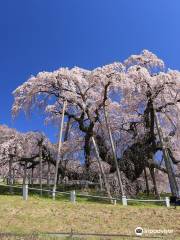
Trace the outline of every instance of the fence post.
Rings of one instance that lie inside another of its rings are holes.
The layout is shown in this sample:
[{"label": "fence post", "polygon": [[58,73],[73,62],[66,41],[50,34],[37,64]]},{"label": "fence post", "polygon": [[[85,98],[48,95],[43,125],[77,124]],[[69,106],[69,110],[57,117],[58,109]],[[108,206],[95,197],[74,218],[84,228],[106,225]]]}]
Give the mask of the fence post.
[{"label": "fence post", "polygon": [[28,184],[23,184],[23,200],[27,200],[28,198]]},{"label": "fence post", "polygon": [[117,201],[118,200],[114,199],[113,204],[116,205]]},{"label": "fence post", "polygon": [[73,203],[77,202],[76,201],[76,194],[74,189],[73,191],[71,191],[70,197],[70,201]]},{"label": "fence post", "polygon": [[122,198],[122,202],[123,206],[127,206],[127,200],[126,196],[123,195]]},{"label": "fence post", "polygon": [[165,197],[166,207],[170,207],[170,201],[169,197]]},{"label": "fence post", "polygon": [[53,187],[52,196],[53,200],[55,200],[56,194],[56,192],[54,188]]}]

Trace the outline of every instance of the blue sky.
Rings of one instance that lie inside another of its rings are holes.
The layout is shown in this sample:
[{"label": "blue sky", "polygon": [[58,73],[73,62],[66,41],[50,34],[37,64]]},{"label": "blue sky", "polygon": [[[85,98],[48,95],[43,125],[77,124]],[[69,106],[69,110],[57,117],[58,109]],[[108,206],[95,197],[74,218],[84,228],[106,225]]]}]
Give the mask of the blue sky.
[{"label": "blue sky", "polygon": [[10,110],[13,102],[12,91],[26,80],[31,74],[35,74],[43,70],[50,71],[62,66],[66,66],[71,67],[75,65],[89,69],[116,61],[122,61],[130,55],[138,53],[143,49],[148,49],[156,54],[164,60],[167,66],[171,68],[180,69],[180,62],[178,54],[180,53],[180,0],[174,0],[110,0],[15,0],[0,0],[0,105],[0,124],[6,124],[11,127],[14,127],[21,131],[37,130],[44,131],[54,141],[56,130],[51,126],[45,127],[43,124],[43,115],[33,114],[31,119],[26,119],[22,113],[13,123],[11,118],[11,114]]}]

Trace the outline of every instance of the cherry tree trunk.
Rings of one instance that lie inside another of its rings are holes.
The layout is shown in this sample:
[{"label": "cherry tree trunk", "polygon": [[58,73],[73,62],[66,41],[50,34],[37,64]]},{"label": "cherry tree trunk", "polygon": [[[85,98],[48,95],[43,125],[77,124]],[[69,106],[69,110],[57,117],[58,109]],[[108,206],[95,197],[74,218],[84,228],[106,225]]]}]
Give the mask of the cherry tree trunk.
[{"label": "cherry tree trunk", "polygon": [[10,187],[9,188],[10,193],[12,194],[13,193],[12,184],[12,159],[13,161],[12,157],[10,157],[9,162],[9,170],[8,179],[8,183]]},{"label": "cherry tree trunk", "polygon": [[84,152],[85,150],[85,165],[87,173],[88,173],[89,168],[90,164],[90,157],[91,149],[90,144],[91,134],[86,134],[85,137]]},{"label": "cherry tree trunk", "polygon": [[12,171],[12,184],[15,184],[15,168],[13,168]]},{"label": "cherry tree trunk", "polygon": [[48,164],[47,178],[47,184],[49,190],[50,184],[50,163],[49,160],[47,164]]},{"label": "cherry tree trunk", "polygon": [[71,118],[69,117],[67,122],[66,129],[64,135],[64,142],[68,140],[68,136],[71,125]]},{"label": "cherry tree trunk", "polygon": [[144,175],[146,186],[146,192],[148,196],[149,194],[150,191],[149,190],[149,185],[147,175],[146,168],[144,166]]},{"label": "cherry tree trunk", "polygon": [[35,184],[34,183],[34,167],[32,167],[31,172],[31,185]]},{"label": "cherry tree trunk", "polygon": [[24,166],[24,170],[23,181],[23,185],[27,183],[27,161],[25,159]]},{"label": "cherry tree trunk", "polygon": [[153,183],[155,196],[160,199],[160,196],[158,191],[157,184],[154,171],[154,167],[151,167],[149,168],[151,176]]}]

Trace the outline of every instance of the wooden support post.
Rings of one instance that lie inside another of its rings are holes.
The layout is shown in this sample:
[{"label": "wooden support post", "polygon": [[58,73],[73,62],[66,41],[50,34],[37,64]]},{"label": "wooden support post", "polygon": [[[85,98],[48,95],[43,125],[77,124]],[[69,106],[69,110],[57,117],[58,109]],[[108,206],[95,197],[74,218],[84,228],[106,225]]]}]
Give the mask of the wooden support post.
[{"label": "wooden support post", "polygon": [[39,151],[39,185],[41,190],[40,191],[40,196],[42,196],[42,142],[40,142]]},{"label": "wooden support post", "polygon": [[155,110],[154,111],[154,117],[157,130],[159,137],[160,142],[162,147],[163,157],[164,155],[164,160],[166,168],[168,175],[171,191],[172,195],[178,197],[179,197],[179,191],[178,186],[175,175],[173,170],[172,163],[166,148],[164,141],[163,133],[161,129],[158,117]]},{"label": "wooden support post", "polygon": [[100,191],[102,191],[103,190],[102,181],[101,173],[99,173],[99,179]]},{"label": "wooden support post", "polygon": [[106,191],[107,191],[108,196],[112,203],[112,197],[110,191],[110,187],[108,182],[106,178],[106,176],[104,172],[104,169],[101,163],[101,159],[99,155],[99,153],[94,137],[92,137],[92,140],[95,150],[98,162],[100,171],[102,175]]},{"label": "wooden support post", "polygon": [[56,191],[57,179],[58,175],[58,171],[60,160],[61,151],[62,143],[62,137],[63,131],[64,121],[65,111],[67,103],[66,99],[63,104],[63,108],[61,122],[59,137],[58,148],[58,150],[56,162],[55,172],[54,183],[53,191],[55,192]]},{"label": "wooden support post", "polygon": [[124,195],[124,191],[123,187],[121,174],[119,168],[117,159],[115,147],[111,131],[110,126],[108,122],[108,117],[107,112],[105,107],[104,105],[104,110],[105,120],[108,131],[109,136],[112,149],[113,155],[113,156],[115,163],[117,175],[119,185],[122,196]]}]

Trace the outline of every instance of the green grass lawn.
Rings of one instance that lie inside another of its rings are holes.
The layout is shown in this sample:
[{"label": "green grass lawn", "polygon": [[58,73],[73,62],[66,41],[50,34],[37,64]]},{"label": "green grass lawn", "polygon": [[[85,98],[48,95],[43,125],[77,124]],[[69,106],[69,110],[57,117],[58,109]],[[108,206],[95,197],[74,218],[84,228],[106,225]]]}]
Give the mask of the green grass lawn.
[{"label": "green grass lawn", "polygon": [[[134,235],[134,230],[138,225],[145,229],[170,229],[174,230],[173,235],[168,235],[166,239],[180,239],[180,208],[175,209],[171,208],[169,209],[164,206],[142,204],[124,207],[121,204],[113,205],[106,203],[97,203],[89,201],[86,199],[79,199],[75,205],[71,203],[68,198],[60,198],[54,202],[51,198],[41,198],[35,195],[29,197],[28,201],[23,201],[21,196],[16,195],[0,195],[0,232],[8,233],[25,234],[53,232],[71,232],[72,229],[75,232],[85,233],[130,234]],[[39,239],[46,239],[46,236],[40,236]],[[1,239],[12,239],[1,236]],[[172,236],[176,234],[176,238]],[[25,238],[17,238],[20,239],[27,239]],[[125,238],[117,238],[120,239],[127,239]]]}]

